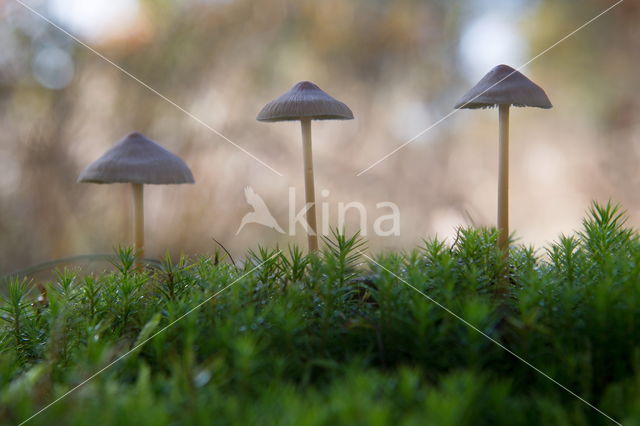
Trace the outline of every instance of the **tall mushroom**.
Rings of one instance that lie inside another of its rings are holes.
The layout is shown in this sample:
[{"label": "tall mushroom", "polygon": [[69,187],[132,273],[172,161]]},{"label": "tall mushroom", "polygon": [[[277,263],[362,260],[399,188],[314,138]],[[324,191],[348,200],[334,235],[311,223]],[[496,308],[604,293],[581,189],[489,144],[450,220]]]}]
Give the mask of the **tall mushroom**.
[{"label": "tall mushroom", "polygon": [[125,137],[98,159],[89,165],[79,176],[77,182],[102,183],[131,183],[134,216],[133,230],[137,264],[140,268],[144,252],[144,227],[143,184],[171,184],[194,183],[194,179],[190,169],[180,158],[140,133],[134,132]]},{"label": "tall mushroom", "polygon": [[506,256],[508,252],[509,225],[508,218],[509,132],[509,109],[511,105],[521,107],[535,107],[547,109],[553,107],[544,90],[518,71],[507,65],[497,65],[472,88],[467,92],[455,106],[456,109],[471,109],[499,107],[499,163],[498,186],[498,246]]},{"label": "tall mushroom", "polygon": [[305,172],[306,216],[310,229],[307,229],[309,250],[314,252],[318,249],[316,212],[312,154],[311,120],[327,120],[331,119],[344,120],[353,119],[353,113],[345,104],[335,99],[323,91],[316,85],[308,81],[302,81],[293,86],[290,90],[266,105],[257,116],[257,120],[268,122],[300,120],[302,132],[304,170]]}]

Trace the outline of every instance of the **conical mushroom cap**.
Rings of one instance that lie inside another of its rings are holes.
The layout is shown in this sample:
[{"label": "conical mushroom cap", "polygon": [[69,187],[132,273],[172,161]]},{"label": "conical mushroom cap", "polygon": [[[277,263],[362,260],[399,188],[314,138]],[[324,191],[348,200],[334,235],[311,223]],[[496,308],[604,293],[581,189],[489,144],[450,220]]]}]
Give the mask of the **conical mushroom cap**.
[{"label": "conical mushroom cap", "polygon": [[522,107],[526,106],[543,108],[547,109],[552,107],[551,103],[543,89],[518,71],[506,65],[498,65],[487,74],[471,89],[465,94],[455,106],[456,109],[467,109],[488,108],[500,105],[510,105]]},{"label": "conical mushroom cap", "polygon": [[257,117],[257,121],[265,121],[269,122],[299,120],[303,118],[307,118],[318,120],[336,119],[340,120],[353,119],[353,113],[345,104],[335,99],[322,90],[315,84],[307,81],[302,81],[293,86],[290,90],[276,99],[268,103],[260,112]]},{"label": "conical mushroom cap", "polygon": [[140,133],[134,132],[125,137],[98,159],[89,165],[79,176],[78,182],[105,183],[170,184],[194,183],[194,178],[189,168],[182,159]]}]

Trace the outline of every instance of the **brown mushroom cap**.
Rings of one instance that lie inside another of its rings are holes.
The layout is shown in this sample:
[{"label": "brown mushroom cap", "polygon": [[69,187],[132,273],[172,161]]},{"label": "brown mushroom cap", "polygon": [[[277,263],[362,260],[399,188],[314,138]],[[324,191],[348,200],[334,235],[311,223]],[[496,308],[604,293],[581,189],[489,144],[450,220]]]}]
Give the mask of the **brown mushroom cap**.
[{"label": "brown mushroom cap", "polygon": [[110,149],[102,156],[87,167],[79,176],[77,182],[106,183],[170,184],[194,183],[194,179],[190,169],[181,159],[155,142],[147,138],[140,133],[134,132],[127,136]]},{"label": "brown mushroom cap", "polygon": [[257,121],[265,121],[269,122],[299,120],[303,118],[307,118],[318,120],[336,119],[341,120],[353,119],[353,113],[345,104],[335,99],[322,90],[316,85],[308,81],[303,81],[296,84],[288,91],[276,99],[268,103],[260,112],[257,117]]},{"label": "brown mushroom cap", "polygon": [[511,105],[521,107],[527,106],[543,108],[547,109],[552,107],[551,103],[543,89],[518,71],[507,65],[498,65],[487,74],[472,88],[461,98],[455,106],[456,109],[466,109],[489,108],[499,105]]}]

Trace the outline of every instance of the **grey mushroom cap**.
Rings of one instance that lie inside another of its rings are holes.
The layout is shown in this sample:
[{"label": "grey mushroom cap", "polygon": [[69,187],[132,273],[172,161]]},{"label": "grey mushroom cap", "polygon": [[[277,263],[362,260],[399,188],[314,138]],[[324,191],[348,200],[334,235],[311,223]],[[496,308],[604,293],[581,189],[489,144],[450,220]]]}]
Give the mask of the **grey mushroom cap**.
[{"label": "grey mushroom cap", "polygon": [[194,183],[192,172],[182,159],[140,133],[134,132],[125,137],[98,159],[89,165],[79,176],[77,182],[104,183],[170,184]]},{"label": "grey mushroom cap", "polygon": [[276,99],[268,103],[260,112],[257,116],[257,120],[269,122],[299,120],[304,118],[308,118],[316,120],[326,120],[331,119],[344,120],[353,119],[353,113],[345,104],[337,100],[329,95],[312,82],[307,81],[303,81],[296,84],[288,91]]},{"label": "grey mushroom cap", "polygon": [[539,86],[518,71],[507,65],[498,65],[488,73],[472,88],[461,98],[455,106],[456,109],[466,109],[489,108],[501,105],[511,105],[521,107],[535,107],[547,109],[553,107],[544,90]]}]

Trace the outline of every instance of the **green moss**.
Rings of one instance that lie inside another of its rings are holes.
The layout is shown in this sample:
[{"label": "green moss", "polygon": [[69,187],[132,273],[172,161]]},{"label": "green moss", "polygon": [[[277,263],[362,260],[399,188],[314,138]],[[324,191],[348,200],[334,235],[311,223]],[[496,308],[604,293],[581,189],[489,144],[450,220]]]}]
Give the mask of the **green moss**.
[{"label": "green moss", "polygon": [[[13,279],[0,302],[0,423],[19,423],[76,386],[83,385],[34,418],[31,424],[150,424],[264,424],[299,425],[341,424],[358,425],[607,424],[611,421],[491,341],[490,337],[625,425],[638,423],[640,416],[640,240],[636,232],[626,228],[618,207],[594,205],[579,232],[559,239],[545,251],[513,246],[509,258],[509,292],[498,301],[493,290],[505,269],[493,229],[462,229],[453,245],[433,240],[410,252],[366,255],[363,239],[334,234],[321,254],[306,256],[297,248],[251,251],[239,268],[216,257],[165,261],[140,273],[132,268],[131,251],[122,250],[114,272],[82,277],[67,269],[46,285],[46,300],[37,300],[38,293],[28,282]],[[433,302],[434,300],[469,322],[474,329]]]}]

